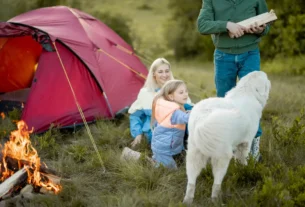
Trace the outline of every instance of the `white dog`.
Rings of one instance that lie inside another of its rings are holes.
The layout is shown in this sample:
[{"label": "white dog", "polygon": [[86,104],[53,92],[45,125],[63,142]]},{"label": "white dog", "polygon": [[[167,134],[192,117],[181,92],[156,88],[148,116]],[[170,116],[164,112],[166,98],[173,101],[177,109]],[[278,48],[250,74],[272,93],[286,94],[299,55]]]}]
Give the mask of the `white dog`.
[{"label": "white dog", "polygon": [[186,160],[186,168],[188,180],[186,194],[183,202],[189,205],[193,201],[197,176],[206,165],[209,158],[211,159],[212,168],[214,179],[212,190],[212,199],[218,198],[221,188],[221,184],[226,172],[234,151],[235,158],[245,165],[247,164],[247,157],[249,153],[252,141],[258,129],[259,121],[261,117],[263,108],[266,104],[271,86],[266,74],[260,71],[256,71],[250,73],[244,77],[238,82],[236,87],[229,91],[224,98],[211,98],[201,101],[195,105],[191,112],[189,122],[189,129],[188,148]]}]

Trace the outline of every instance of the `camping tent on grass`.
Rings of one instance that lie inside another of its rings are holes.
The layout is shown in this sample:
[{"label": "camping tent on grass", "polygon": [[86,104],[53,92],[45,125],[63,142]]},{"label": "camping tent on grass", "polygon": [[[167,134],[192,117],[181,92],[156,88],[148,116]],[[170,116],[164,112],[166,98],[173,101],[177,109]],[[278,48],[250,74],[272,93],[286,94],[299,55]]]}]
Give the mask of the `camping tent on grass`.
[{"label": "camping tent on grass", "polygon": [[22,114],[22,118],[30,127],[34,127],[34,131],[40,132],[48,129],[51,123],[64,127],[82,123],[82,119],[76,103],[80,106],[87,121],[92,121],[98,117],[114,117],[117,113],[130,105],[136,98],[137,94],[144,82],[147,72],[145,67],[134,53],[131,47],[113,31],[97,19],[79,10],[63,6],[38,9],[22,14],[11,19],[7,22],[0,22],[0,98],[12,94],[18,94],[22,97],[27,97]]}]

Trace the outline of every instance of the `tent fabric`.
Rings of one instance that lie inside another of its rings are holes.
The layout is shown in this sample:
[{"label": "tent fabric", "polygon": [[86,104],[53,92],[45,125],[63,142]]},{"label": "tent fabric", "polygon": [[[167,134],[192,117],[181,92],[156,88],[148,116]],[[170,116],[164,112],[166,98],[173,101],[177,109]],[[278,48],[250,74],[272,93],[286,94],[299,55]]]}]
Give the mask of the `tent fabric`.
[{"label": "tent fabric", "polygon": [[[77,110],[75,102],[59,60],[56,53],[43,51],[41,55],[38,67],[32,85],[30,93],[23,112],[23,118],[24,116],[29,126],[39,126],[42,131],[47,130],[51,122],[52,124],[64,126],[82,123],[82,120],[78,110]],[[97,85],[95,80],[92,78],[90,73],[74,54],[73,56],[70,51],[62,45],[58,44],[57,48],[63,62],[79,103],[86,117],[86,121],[91,121],[98,117],[111,117],[111,115],[101,91]],[[52,67],[49,66],[50,62],[52,63]],[[35,119],[32,117],[38,117]]]},{"label": "tent fabric", "polygon": [[[57,52],[50,52],[43,50],[39,53],[38,67],[31,85],[31,90],[23,112],[22,117],[36,131],[43,131],[47,129],[51,123],[55,123],[61,126],[73,125],[82,122],[60,61],[61,60],[67,73],[79,103],[84,112],[87,121],[93,120],[97,117],[114,117],[117,112],[129,106],[135,100],[138,93],[144,82],[144,77],[137,74],[147,75],[147,69],[139,59],[134,55],[132,47],[125,42],[122,38],[104,24],[95,18],[85,13],[78,10],[63,6],[50,7],[34,10],[15,17],[6,22],[4,26],[0,22],[0,37],[11,38],[19,35],[22,36],[31,33],[35,40],[47,33],[50,43],[57,47]],[[36,58],[36,53],[33,52],[31,58]],[[136,73],[128,69],[132,68]],[[24,32],[21,31],[24,25]]]},{"label": "tent fabric", "polygon": [[7,22],[1,22],[0,27],[1,38],[2,37],[16,37],[30,35],[35,33],[36,32],[32,29],[28,27],[21,25],[12,24]]}]

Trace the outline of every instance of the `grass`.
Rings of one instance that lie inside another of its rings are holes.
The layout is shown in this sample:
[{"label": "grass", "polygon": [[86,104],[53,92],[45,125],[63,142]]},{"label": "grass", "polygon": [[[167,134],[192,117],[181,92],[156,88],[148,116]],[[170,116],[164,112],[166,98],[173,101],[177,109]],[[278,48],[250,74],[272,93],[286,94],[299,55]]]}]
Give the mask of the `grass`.
[{"label": "grass", "polygon": [[[32,136],[32,141],[38,150],[42,160],[50,167],[59,172],[63,177],[62,183],[63,189],[59,195],[36,195],[33,200],[22,199],[17,202],[32,206],[175,206],[183,206],[181,202],[184,194],[186,183],[185,163],[180,164],[178,171],[174,171],[163,168],[154,168],[144,159],[136,163],[130,163],[124,162],[119,159],[123,148],[130,145],[132,139],[129,132],[127,115],[120,120],[113,121],[99,120],[89,126],[103,160],[107,172],[102,173],[102,168],[84,127],[73,130],[60,130],[52,128],[44,134]],[[279,193],[279,200],[282,194],[277,191],[290,192],[287,188],[297,184],[285,182],[284,177],[290,173],[300,177],[301,170],[296,167],[304,162],[305,151],[295,146],[305,146],[300,140],[294,144],[286,145],[296,150],[297,156],[291,157],[284,144],[280,145],[274,133],[276,129],[280,133],[284,133],[282,137],[290,137],[291,143],[294,138],[287,134],[289,130],[283,128],[290,127],[294,122],[296,116],[300,116],[300,111],[304,105],[303,95],[305,91],[302,76],[290,76],[270,75],[272,89],[269,102],[264,112],[262,123],[264,133],[261,140],[261,151],[265,162],[257,164],[253,162],[246,167],[231,163],[228,173],[223,184],[224,200],[227,206],[253,206],[260,205],[260,199],[267,197],[270,203],[274,204],[269,191]],[[190,91],[192,100],[196,102],[200,99],[215,95],[213,80],[213,71],[211,63],[185,62],[173,62],[173,69],[176,76],[186,81]],[[213,206],[210,200],[211,188],[213,179],[210,167],[203,171],[198,179],[194,206]],[[12,129],[14,125],[8,117],[0,121],[0,131]],[[147,143],[143,143],[136,149],[150,157],[151,152]],[[277,117],[279,128],[275,128],[274,117]],[[296,191],[300,194],[300,187],[295,186]],[[273,185],[269,183],[279,182],[283,184]],[[294,132],[296,136],[302,132]],[[298,157],[297,161],[291,162]],[[276,173],[280,171],[283,175]]]}]

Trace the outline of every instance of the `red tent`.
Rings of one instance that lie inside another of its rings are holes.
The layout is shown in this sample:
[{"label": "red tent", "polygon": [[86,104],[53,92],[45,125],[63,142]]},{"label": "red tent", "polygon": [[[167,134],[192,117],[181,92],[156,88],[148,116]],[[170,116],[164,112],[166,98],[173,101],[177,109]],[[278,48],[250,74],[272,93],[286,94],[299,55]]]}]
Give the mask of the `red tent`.
[{"label": "red tent", "polygon": [[[62,6],[38,9],[22,14],[11,19],[7,22],[0,22],[0,93],[10,92],[30,87],[30,91],[21,117],[30,127],[34,127],[34,131],[40,132],[48,129],[51,123],[64,127],[79,124],[83,122],[76,103],[80,106],[87,121],[92,121],[98,117],[114,117],[117,112],[129,106],[136,98],[137,94],[144,82],[147,72],[146,68],[134,54],[132,48],[117,34],[97,19],[76,9]],[[75,97],[72,92],[73,88]]]}]

